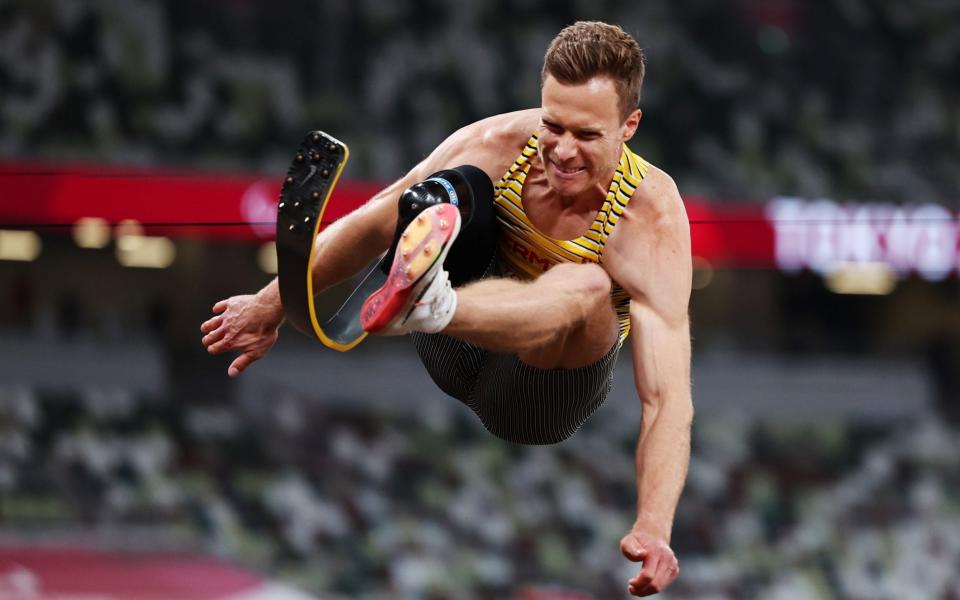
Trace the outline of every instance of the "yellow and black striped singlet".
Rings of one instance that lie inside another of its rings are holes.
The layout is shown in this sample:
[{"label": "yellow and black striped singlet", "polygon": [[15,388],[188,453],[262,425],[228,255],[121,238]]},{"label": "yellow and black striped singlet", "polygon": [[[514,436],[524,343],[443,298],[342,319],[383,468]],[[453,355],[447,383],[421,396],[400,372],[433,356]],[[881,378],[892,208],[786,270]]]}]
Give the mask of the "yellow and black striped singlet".
[{"label": "yellow and black striped singlet", "polygon": [[[495,202],[500,233],[498,258],[501,265],[509,274],[525,280],[534,279],[556,263],[601,263],[604,246],[640,182],[646,176],[649,165],[643,158],[633,152],[624,144],[622,154],[604,202],[592,224],[584,234],[571,240],[556,240],[539,231],[526,216],[522,202],[522,189],[530,167],[530,161],[537,153],[538,133],[534,132],[517,159],[496,185]],[[619,344],[624,341],[630,330],[629,296],[622,287],[614,282],[611,297],[619,323]]]}]

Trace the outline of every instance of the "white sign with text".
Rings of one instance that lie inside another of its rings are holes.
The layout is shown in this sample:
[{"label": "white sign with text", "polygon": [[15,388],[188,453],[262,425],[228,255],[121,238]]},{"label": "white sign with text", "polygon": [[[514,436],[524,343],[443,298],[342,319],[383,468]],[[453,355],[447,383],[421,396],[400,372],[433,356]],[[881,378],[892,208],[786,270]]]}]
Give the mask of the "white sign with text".
[{"label": "white sign with text", "polygon": [[826,199],[810,200],[779,196],[766,206],[766,215],[775,233],[775,259],[779,268],[790,273],[807,268],[824,275],[832,273],[839,265],[881,263],[889,264],[902,278],[913,272],[930,281],[943,280],[955,271],[960,271],[960,223],[957,214],[940,205],[932,204],[897,205],[880,203],[840,203]]}]

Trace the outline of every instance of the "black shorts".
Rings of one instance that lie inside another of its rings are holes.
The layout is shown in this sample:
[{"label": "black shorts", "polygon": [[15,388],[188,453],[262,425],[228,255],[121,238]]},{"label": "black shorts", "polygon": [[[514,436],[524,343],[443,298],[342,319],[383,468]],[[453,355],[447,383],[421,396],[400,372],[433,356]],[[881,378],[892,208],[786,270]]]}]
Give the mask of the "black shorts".
[{"label": "black shorts", "polygon": [[612,386],[614,368],[620,347],[619,341],[598,361],[590,365],[574,369],[541,369],[525,364],[514,354],[493,352],[442,334],[413,333],[412,337],[418,353],[429,374],[441,390],[464,403],[476,413],[487,430],[506,441],[522,444],[553,444],[564,440],[577,431],[605,400]]}]

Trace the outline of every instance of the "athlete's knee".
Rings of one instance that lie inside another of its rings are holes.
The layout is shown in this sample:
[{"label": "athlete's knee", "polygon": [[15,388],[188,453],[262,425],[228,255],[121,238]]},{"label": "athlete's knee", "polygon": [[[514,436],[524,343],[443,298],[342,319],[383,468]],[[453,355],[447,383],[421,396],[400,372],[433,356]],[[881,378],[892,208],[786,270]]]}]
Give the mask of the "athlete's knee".
[{"label": "athlete's knee", "polygon": [[612,287],[611,279],[605,270],[597,264],[589,263],[591,264],[573,265],[579,267],[578,275],[581,279],[581,284],[588,295],[597,298],[608,298]]},{"label": "athlete's knee", "polygon": [[563,287],[567,288],[579,298],[584,301],[603,299],[608,298],[612,285],[611,279],[604,269],[595,263],[579,264],[563,263],[554,266],[544,275]]},{"label": "athlete's knee", "polygon": [[576,324],[584,323],[604,308],[610,306],[611,279],[603,268],[593,263],[586,264],[558,264],[551,268],[543,277],[548,278],[552,285],[556,286],[561,294],[567,301],[568,314],[580,314],[580,318],[574,320]]}]

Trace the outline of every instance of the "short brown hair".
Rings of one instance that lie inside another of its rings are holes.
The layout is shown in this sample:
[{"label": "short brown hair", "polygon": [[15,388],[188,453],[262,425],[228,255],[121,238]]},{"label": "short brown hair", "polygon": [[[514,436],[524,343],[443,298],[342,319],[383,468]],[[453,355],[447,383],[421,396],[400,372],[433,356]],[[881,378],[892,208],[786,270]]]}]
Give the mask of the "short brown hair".
[{"label": "short brown hair", "polygon": [[563,29],[552,41],[545,54],[541,77],[541,87],[549,74],[562,83],[569,85],[581,84],[596,76],[609,76],[616,86],[621,114],[624,119],[638,106],[641,86],[645,72],[645,56],[637,41],[618,26],[596,21],[580,21]]}]

